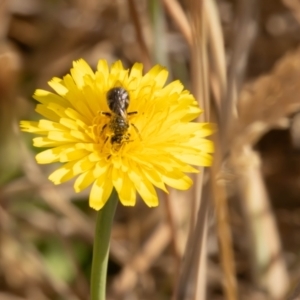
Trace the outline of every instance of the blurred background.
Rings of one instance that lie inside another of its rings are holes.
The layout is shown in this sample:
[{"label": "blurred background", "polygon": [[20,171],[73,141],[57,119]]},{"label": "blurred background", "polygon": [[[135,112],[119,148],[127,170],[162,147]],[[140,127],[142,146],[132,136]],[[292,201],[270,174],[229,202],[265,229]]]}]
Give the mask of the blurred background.
[{"label": "blurred background", "polygon": [[158,299],[207,299],[211,300],[228,299],[300,299],[300,227],[300,3],[296,0],[110,0],[0,0],[0,300],[89,300],[89,280],[91,265],[95,213],[88,205],[88,191],[75,195],[71,181],[55,187],[46,178],[58,165],[37,165],[34,158],[39,149],[33,149],[31,134],[20,133],[18,124],[20,119],[39,119],[34,112],[35,103],[31,96],[36,88],[49,89],[47,82],[54,76],[60,77],[69,72],[73,60],[84,58],[94,69],[100,57],[112,62],[120,58],[126,67],[131,67],[136,61],[143,62],[146,72],[153,64],[160,63],[170,69],[170,79],[180,79],[188,89],[192,91],[205,111],[201,120],[217,123],[218,129],[213,137],[216,147],[214,166],[195,179],[194,188],[188,192],[170,191],[170,195],[160,194],[160,207],[150,209],[141,201],[133,208],[119,206],[113,226],[109,266],[107,299]]}]

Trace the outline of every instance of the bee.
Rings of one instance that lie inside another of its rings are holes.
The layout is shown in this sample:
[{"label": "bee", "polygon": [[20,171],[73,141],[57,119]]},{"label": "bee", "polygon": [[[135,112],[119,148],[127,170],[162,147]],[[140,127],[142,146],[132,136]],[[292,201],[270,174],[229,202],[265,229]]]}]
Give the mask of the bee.
[{"label": "bee", "polygon": [[[120,87],[114,87],[108,91],[106,95],[107,101],[108,106],[111,112],[102,112],[102,114],[110,118],[110,120],[107,124],[103,126],[102,131],[107,127],[109,128],[112,133],[110,137],[110,141],[114,149],[118,149],[122,146],[123,142],[130,142],[130,134],[127,132],[131,124],[137,132],[137,129],[133,124],[129,123],[129,119],[128,116],[138,113],[136,112],[126,112],[130,102],[129,94],[124,88]],[[109,137],[105,139],[104,145],[108,141]]]}]

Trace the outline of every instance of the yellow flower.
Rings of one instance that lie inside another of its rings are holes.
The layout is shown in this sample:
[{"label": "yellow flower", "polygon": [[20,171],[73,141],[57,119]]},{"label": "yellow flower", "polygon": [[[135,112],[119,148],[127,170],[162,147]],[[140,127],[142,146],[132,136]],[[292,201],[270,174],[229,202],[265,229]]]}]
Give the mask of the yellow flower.
[{"label": "yellow flower", "polygon": [[105,60],[99,60],[96,73],[83,59],[74,62],[71,72],[62,78],[53,78],[48,84],[57,93],[53,93],[43,90],[36,90],[33,97],[39,102],[35,110],[45,118],[37,122],[31,121],[21,121],[21,130],[41,135],[33,139],[34,146],[50,148],[36,155],[37,162],[41,164],[60,162],[65,164],[50,175],[49,179],[58,185],[78,175],[74,185],[76,193],[92,185],[89,202],[91,207],[99,211],[104,205],[115,187],[122,205],[134,206],[136,201],[136,192],[138,192],[147,205],[152,207],[159,205],[155,187],[159,188],[167,192],[166,185],[182,190],[188,189],[193,182],[185,173],[199,172],[193,166],[210,166],[212,159],[213,143],[204,138],[212,133],[213,129],[210,124],[192,122],[201,112],[193,96],[185,90],[179,81],[175,81],[165,86],[168,74],[166,69],[158,65],[154,66],[146,75],[142,74],[143,65],[137,62],[130,71],[124,68],[119,60],[110,67]]}]

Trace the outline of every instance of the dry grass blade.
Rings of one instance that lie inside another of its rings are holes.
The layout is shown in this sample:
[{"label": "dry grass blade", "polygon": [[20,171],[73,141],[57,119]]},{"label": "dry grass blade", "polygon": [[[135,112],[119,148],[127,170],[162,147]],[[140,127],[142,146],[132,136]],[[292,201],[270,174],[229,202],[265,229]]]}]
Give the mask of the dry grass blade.
[{"label": "dry grass blade", "polygon": [[146,70],[149,70],[151,67],[151,60],[149,52],[142,30],[143,29],[136,5],[136,4],[135,0],[128,0],[128,5],[133,22],[137,38],[139,44],[141,49],[142,61]]},{"label": "dry grass blade", "polygon": [[289,53],[278,62],[272,73],[266,76],[263,76],[245,87],[241,93],[238,107],[240,118],[232,126],[230,133],[232,138],[229,142],[234,142],[236,148],[246,144],[254,145],[264,134],[272,128],[280,126],[285,118],[300,110],[300,103],[299,99],[300,91],[300,86],[299,82],[300,74],[300,62],[299,58],[300,52],[300,47],[297,50]]},{"label": "dry grass blade", "polygon": [[[186,260],[183,262],[181,276],[177,288],[176,299],[182,299],[186,296],[187,282],[189,281],[191,285],[195,287],[193,298],[198,299],[204,299],[206,292],[206,276],[203,275],[206,273],[206,252],[207,224],[206,219],[208,203],[208,198],[201,197],[203,182],[203,171],[198,177],[192,191],[191,215],[190,230],[185,253]],[[192,91],[199,103],[200,107],[204,109],[204,114],[201,115],[201,121],[209,121],[209,110],[210,106],[208,93],[208,81],[207,76],[208,72],[207,59],[207,48],[206,29],[205,27],[203,1],[195,1],[191,0],[189,3],[189,10],[191,17],[191,25],[192,39],[193,43],[191,49],[191,71]],[[193,241],[197,241],[198,247],[196,247],[199,251],[194,256],[190,249],[193,247]],[[192,264],[195,268],[191,268],[190,260],[194,260]],[[198,228],[195,227],[198,221],[201,223]],[[194,278],[190,277],[195,274]],[[201,217],[201,219],[196,219]]]},{"label": "dry grass blade", "polygon": [[[233,255],[231,231],[229,222],[227,196],[227,193],[224,185],[218,184],[217,179],[221,166],[223,158],[222,156],[223,152],[222,145],[219,143],[221,130],[222,132],[225,128],[220,128],[214,139],[215,146],[217,150],[215,154],[214,163],[210,171],[210,176],[212,197],[214,201],[214,206],[216,213],[216,226],[218,239],[220,250],[220,256],[222,268],[224,275],[223,281],[224,291],[226,298],[232,300],[237,299],[237,285],[235,273],[234,255]],[[205,1],[204,9],[205,9],[204,16],[212,16],[208,19],[206,19],[207,27],[207,38],[212,51],[209,62],[209,69],[218,78],[217,83],[217,88],[220,92],[214,95],[217,102],[217,108],[225,104],[226,82],[226,76],[225,55],[224,46],[222,42],[219,16],[213,4],[209,1]]]},{"label": "dry grass blade", "polygon": [[[68,285],[52,274],[45,268],[44,261],[42,257],[31,244],[25,241],[20,233],[15,231],[15,226],[14,221],[9,214],[0,207],[0,226],[4,229],[0,237],[1,244],[6,244],[7,247],[0,248],[0,256],[4,264],[0,267],[6,268],[7,263],[6,275],[9,279],[10,276],[12,280],[20,280],[20,285],[28,285],[26,288],[28,293],[32,292],[32,289],[40,288],[41,297],[38,299],[49,299],[44,295],[44,291],[41,289],[42,283],[49,283],[51,288],[58,294],[63,296],[66,299],[75,300],[79,300]],[[9,269],[9,264],[16,266],[15,268]]]},{"label": "dry grass blade", "polygon": [[[152,49],[152,53],[153,61],[165,67],[169,70],[171,70],[170,65],[169,59],[167,51],[168,46],[167,45],[167,38],[166,21],[164,9],[162,4],[160,0],[152,0],[149,2],[150,14],[152,23],[153,31],[153,37],[154,41]],[[170,74],[168,80],[172,80]]]},{"label": "dry grass blade", "polygon": [[161,223],[155,230],[153,234],[149,238],[139,253],[138,253],[124,266],[122,272],[114,280],[112,284],[112,289],[108,295],[108,299],[124,299],[125,296],[133,290],[138,281],[139,276],[148,270],[148,269],[152,264],[155,259],[163,252],[170,242],[171,238],[171,233],[169,224],[165,223]]},{"label": "dry grass blade", "polygon": [[[224,274],[223,281],[224,291],[226,298],[232,300],[237,299],[237,285],[235,273],[235,266],[232,245],[231,229],[230,228],[228,212],[227,193],[225,186],[218,184],[217,179],[222,163],[224,150],[220,141],[220,133],[226,130],[221,123],[219,130],[214,139],[215,146],[217,150],[215,154],[214,163],[210,171],[211,188],[212,196],[216,213],[216,226],[218,239],[220,250],[220,255],[222,270]],[[217,84],[211,84],[215,96],[217,109],[225,105],[226,86],[226,76],[225,55],[224,46],[222,42],[220,22],[218,14],[213,4],[205,1],[205,16],[210,15],[211,17],[206,19],[207,27],[208,41],[211,48],[213,50],[209,61],[209,69],[212,75],[216,76],[217,80]],[[222,109],[219,113],[225,113]],[[223,119],[223,114],[219,116]]]},{"label": "dry grass blade", "polygon": [[[235,172],[240,175],[240,181],[238,183],[241,198],[245,208],[245,213],[249,216],[248,222],[251,233],[252,231],[254,261],[255,269],[254,276],[261,286],[264,286],[270,295],[277,299],[282,299],[286,292],[288,284],[288,277],[285,264],[280,255],[282,251],[274,218],[260,173],[260,169],[257,165],[257,156],[250,148],[268,131],[279,126],[288,126],[287,117],[300,110],[300,103],[299,99],[300,89],[299,79],[300,75],[300,63],[299,61],[300,49],[297,50],[288,54],[279,61],[273,72],[266,76],[260,78],[253,83],[249,85],[242,91],[239,104],[240,118],[234,126],[231,132],[234,137],[232,141],[232,164],[235,168]],[[260,252],[263,246],[264,254],[263,259]],[[255,231],[258,226],[259,232]],[[274,281],[279,283],[274,285]]]},{"label": "dry grass blade", "polygon": [[[189,235],[189,240],[187,242],[185,253],[185,259],[184,259],[179,283],[177,285],[177,289],[176,294],[173,299],[185,299],[187,296],[187,289],[195,286],[193,285],[198,284],[203,288],[201,292],[202,294],[199,299],[205,298],[205,291],[206,289],[205,285],[206,281],[202,279],[206,277],[206,251],[207,221],[207,217],[209,206],[209,197],[210,193],[208,185],[205,185],[203,192],[203,198],[206,201],[201,201],[199,206],[197,222],[196,221],[195,227]],[[197,278],[199,282],[197,282],[195,278]],[[201,279],[201,284],[199,284]],[[197,266],[201,266],[200,268]]]},{"label": "dry grass blade", "polygon": [[[223,102],[222,109],[223,112],[221,117],[222,123],[221,129],[223,133],[222,136],[223,146],[228,145],[227,141],[228,129],[230,127],[230,123],[234,121],[237,117],[237,105],[239,92],[243,81],[246,67],[252,43],[256,33],[256,13],[257,7],[256,1],[243,0],[238,2],[239,10],[238,19],[236,25],[236,30],[233,42],[232,51],[232,55],[230,61],[229,68],[227,96],[226,101]],[[224,149],[226,152],[226,147]]]},{"label": "dry grass blade", "polygon": [[221,104],[225,99],[227,87],[227,82],[225,48],[220,17],[216,3],[213,1],[205,1],[205,16],[210,16],[204,19],[207,25],[207,33],[209,53],[209,58],[210,84],[213,95],[216,102],[216,106],[218,110],[218,115],[220,115]]},{"label": "dry grass blade", "polygon": [[291,11],[296,20],[300,23],[300,5],[299,1],[295,0],[282,0],[283,4],[287,6]]},{"label": "dry grass blade", "polygon": [[[181,257],[179,249],[179,243],[176,225],[176,216],[174,212],[173,205],[171,205],[175,202],[171,200],[178,200],[173,197],[172,198],[172,193],[170,194],[164,194],[164,197],[166,215],[166,219],[170,227],[171,233],[171,244],[173,252],[174,262],[175,265],[174,270],[174,282],[177,282],[178,279],[180,274],[180,269]],[[175,292],[175,287],[174,290]]]},{"label": "dry grass blade", "polygon": [[15,296],[4,292],[0,292],[0,299],[3,300],[27,300],[26,298],[20,297]]},{"label": "dry grass blade", "polygon": [[253,261],[252,266],[252,270],[254,275],[254,279],[260,286],[264,288],[273,299],[282,299],[286,294],[289,282],[286,266],[282,255],[281,244],[274,215],[270,205],[265,185],[262,176],[259,156],[254,152],[250,146],[244,145],[243,152],[237,155],[238,158],[233,161],[237,164],[235,168],[238,176],[237,185],[240,189],[241,203],[244,209],[244,214],[247,219],[247,223],[250,234]]},{"label": "dry grass blade", "polygon": [[224,276],[222,282],[226,299],[233,300],[239,299],[238,298],[237,282],[236,275],[234,257],[230,224],[229,220],[228,203],[228,198],[226,186],[218,179],[222,170],[222,161],[223,163],[222,150],[220,140],[220,132],[218,132],[213,139],[216,149],[220,149],[215,153],[213,165],[210,170],[211,190],[216,216],[216,228],[218,240],[220,257],[223,275]]},{"label": "dry grass blade", "polygon": [[[217,178],[221,168],[223,150],[219,141],[219,131],[214,140],[215,146],[218,150],[215,155],[213,166],[210,171],[211,191],[213,193],[214,205],[216,213],[216,226],[220,249],[222,268],[224,275],[223,283],[226,296],[226,299],[237,299],[237,284],[235,276],[234,258],[232,246],[232,240],[228,214],[227,192],[225,186],[218,183]],[[211,87],[216,101],[217,115],[221,116],[221,111],[220,110],[225,101],[227,85],[225,55],[224,42],[222,37],[221,26],[219,16],[213,1],[206,1],[205,4],[206,15],[210,17],[206,19],[208,30],[208,40],[211,51],[210,62],[210,68],[211,76],[215,76],[217,80],[211,80]]]},{"label": "dry grass blade", "polygon": [[93,231],[90,229],[93,227],[86,216],[82,213],[74,206],[70,203],[64,194],[58,192],[53,185],[50,184],[44,176],[25,146],[22,143],[20,146],[22,154],[23,159],[22,159],[24,171],[28,179],[33,186],[43,185],[45,187],[39,191],[39,193],[48,205],[56,211],[66,216],[73,224],[77,229],[91,239],[93,239]]},{"label": "dry grass blade", "polygon": [[298,283],[298,284],[295,288],[291,295],[286,299],[288,300],[299,300],[300,298],[300,283]]},{"label": "dry grass blade", "polygon": [[191,51],[191,72],[192,90],[195,97],[198,101],[201,108],[203,108],[204,112],[201,116],[201,121],[208,121],[209,119],[210,104],[209,99],[208,73],[207,44],[207,30],[204,17],[204,1],[190,0],[189,4],[189,8],[191,17],[191,25],[193,41],[193,45]]},{"label": "dry grass blade", "polygon": [[168,12],[174,21],[177,25],[182,34],[186,40],[189,46],[192,47],[193,42],[192,41],[192,35],[190,26],[186,16],[182,8],[178,2],[177,0],[163,0],[163,2]]},{"label": "dry grass blade", "polygon": [[10,17],[8,0],[2,0],[0,3],[0,35],[1,41],[5,40],[5,37],[7,33],[8,27],[9,23],[8,25],[9,19]]}]

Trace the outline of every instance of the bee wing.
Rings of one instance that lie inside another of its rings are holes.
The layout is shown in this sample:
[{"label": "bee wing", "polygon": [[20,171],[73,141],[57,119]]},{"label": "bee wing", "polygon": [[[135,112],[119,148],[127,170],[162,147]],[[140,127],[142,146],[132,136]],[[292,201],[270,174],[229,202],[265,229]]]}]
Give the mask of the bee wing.
[{"label": "bee wing", "polygon": [[115,103],[115,112],[123,118],[127,118],[127,113],[124,103],[120,101],[119,101]]},{"label": "bee wing", "polygon": [[122,118],[126,119],[127,117],[127,111],[125,110],[120,109],[120,111],[119,111]]}]

